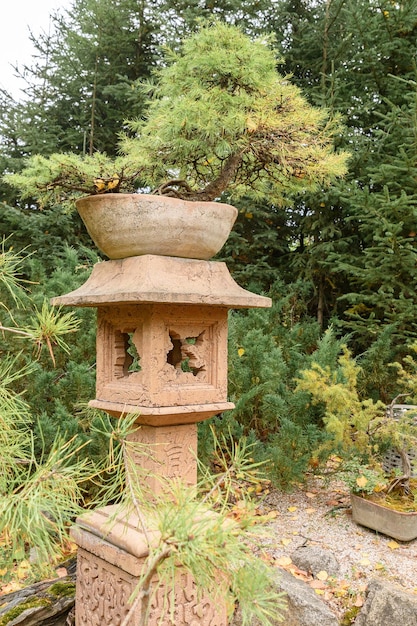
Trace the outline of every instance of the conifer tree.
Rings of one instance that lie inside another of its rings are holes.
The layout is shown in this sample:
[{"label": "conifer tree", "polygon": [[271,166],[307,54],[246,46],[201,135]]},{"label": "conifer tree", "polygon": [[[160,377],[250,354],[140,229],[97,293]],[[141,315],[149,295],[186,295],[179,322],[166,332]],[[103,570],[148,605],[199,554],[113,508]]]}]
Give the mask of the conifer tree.
[{"label": "conifer tree", "polygon": [[388,324],[396,323],[397,337],[390,339],[401,347],[415,325],[405,312],[416,297],[413,285],[413,255],[410,234],[414,232],[414,196],[410,183],[414,130],[412,85],[416,75],[412,63],[416,53],[416,26],[417,4],[414,0],[399,3],[343,0],[327,0],[319,3],[291,2],[285,4],[288,25],[283,38],[282,21],[277,20],[277,35],[286,63],[285,67],[294,74],[294,81],[307,82],[309,96],[315,104],[322,102],[342,115],[346,130],[340,138],[341,145],[349,145],[353,154],[346,179],[317,194],[306,196],[294,206],[294,232],[299,232],[290,259],[292,275],[311,279],[315,285],[316,297],[312,302],[318,319],[325,325],[334,315],[348,322],[344,327],[355,331],[356,351],[370,346]]}]

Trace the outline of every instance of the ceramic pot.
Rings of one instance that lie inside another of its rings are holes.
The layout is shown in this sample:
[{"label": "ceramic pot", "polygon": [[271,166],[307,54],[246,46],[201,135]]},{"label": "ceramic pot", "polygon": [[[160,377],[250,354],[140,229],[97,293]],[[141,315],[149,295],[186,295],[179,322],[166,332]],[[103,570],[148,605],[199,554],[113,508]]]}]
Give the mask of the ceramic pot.
[{"label": "ceramic pot", "polygon": [[82,198],[77,201],[77,208],[90,236],[98,248],[110,259],[119,259],[148,254],[207,260],[212,257],[221,249],[228,237],[237,216],[236,208],[228,204],[213,202],[194,202],[163,196],[140,194],[100,194]]},{"label": "ceramic pot", "polygon": [[352,514],[352,519],[357,523],[400,541],[410,541],[417,538],[417,512],[407,512],[397,511],[357,495],[351,494]]}]

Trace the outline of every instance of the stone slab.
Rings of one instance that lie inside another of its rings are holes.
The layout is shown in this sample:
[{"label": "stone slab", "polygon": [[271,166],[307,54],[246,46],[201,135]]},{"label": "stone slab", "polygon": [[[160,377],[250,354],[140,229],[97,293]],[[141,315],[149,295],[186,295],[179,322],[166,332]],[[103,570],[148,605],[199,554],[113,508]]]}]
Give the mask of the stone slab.
[{"label": "stone slab", "polygon": [[225,263],[154,255],[143,255],[124,259],[101,262],[95,265],[89,279],[78,289],[65,295],[55,297],[50,301],[55,305],[88,306],[99,306],[116,303],[154,303],[203,304],[210,306],[222,306],[228,308],[267,308],[273,306],[270,298],[254,294],[240,287],[231,276]]},{"label": "stone slab", "polygon": [[[142,567],[137,561],[146,557],[149,552],[146,538],[140,530],[140,523],[137,515],[128,512],[117,505],[110,505],[91,512],[86,513],[76,519],[76,524],[71,530],[71,536],[79,547],[105,560],[115,566],[134,576],[140,575]],[[158,535],[148,530],[148,537]]]},{"label": "stone slab", "polygon": [[96,399],[89,402],[90,407],[103,410],[114,417],[118,417],[128,414],[137,414],[136,423],[157,427],[160,426],[189,424],[199,422],[228,410],[234,409],[235,405],[230,402],[207,404],[180,406],[158,407],[152,407],[133,405],[122,403],[112,402]]}]

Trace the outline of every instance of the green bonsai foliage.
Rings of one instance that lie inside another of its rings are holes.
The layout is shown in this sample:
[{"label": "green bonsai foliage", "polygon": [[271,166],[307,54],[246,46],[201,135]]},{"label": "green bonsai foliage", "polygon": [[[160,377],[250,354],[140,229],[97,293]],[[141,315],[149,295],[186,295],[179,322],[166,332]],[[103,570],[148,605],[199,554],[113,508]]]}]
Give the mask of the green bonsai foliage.
[{"label": "green bonsai foliage", "polygon": [[210,26],[204,26],[194,35],[185,40],[181,53],[168,52],[169,63],[158,72],[156,85],[148,86],[151,94],[147,118],[129,123],[134,136],[121,138],[120,148],[122,155],[114,160],[101,153],[88,156],[54,154],[48,158],[37,155],[31,158],[22,173],[5,175],[5,181],[18,189],[22,198],[32,198],[43,204],[72,200],[81,195],[133,190],[141,185],[161,193],[193,200],[209,201],[219,198],[226,190],[234,199],[247,195],[280,204],[294,193],[319,187],[346,172],[347,153],[334,151],[333,140],[338,131],[337,122],[328,120],[327,111],[310,106],[297,87],[276,71],[277,60],[268,39],[253,41],[233,26],[217,23]]},{"label": "green bonsai foliage", "polygon": [[292,193],[315,188],[346,171],[346,153],[335,154],[332,143],[338,125],[328,122],[326,110],[311,107],[298,89],[276,71],[277,60],[267,38],[253,41],[232,26],[217,23],[205,27],[185,41],[181,53],[170,52],[170,64],[159,72],[157,88],[153,88],[147,119],[131,123],[131,128],[138,134],[135,138],[122,141],[122,150],[143,165],[145,182],[157,187],[159,192],[190,199],[213,200],[227,190],[234,199],[246,195],[280,203]]},{"label": "green bonsai foliage", "polygon": [[343,466],[343,478],[352,493],[363,495],[370,495],[374,493],[378,493],[383,491],[387,488],[389,481],[381,466],[377,465],[372,466],[361,463],[359,459],[356,458],[346,462]]},{"label": "green bonsai foliage", "polygon": [[132,192],[137,188],[139,172],[130,158],[120,157],[113,159],[104,154],[98,152],[94,154],[82,156],[70,153],[64,154],[55,153],[48,157],[36,155],[28,159],[25,169],[20,173],[9,174],[4,177],[5,181],[17,189],[22,199],[34,199],[38,201],[41,207],[51,204],[70,204],[78,197],[100,193]]}]

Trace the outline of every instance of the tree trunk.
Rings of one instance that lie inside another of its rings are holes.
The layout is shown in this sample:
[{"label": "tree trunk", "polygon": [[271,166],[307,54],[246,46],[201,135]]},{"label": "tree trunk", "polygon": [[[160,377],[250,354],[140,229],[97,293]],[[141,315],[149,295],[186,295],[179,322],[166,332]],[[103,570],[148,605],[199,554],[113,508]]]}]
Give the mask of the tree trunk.
[{"label": "tree trunk", "polygon": [[191,201],[196,201],[209,202],[214,201],[221,196],[228,186],[230,182],[234,177],[242,161],[243,151],[232,154],[227,158],[218,177],[207,185],[204,189],[194,190],[189,187],[186,181],[182,180],[172,180],[168,181],[159,187],[154,193],[176,197]]}]

